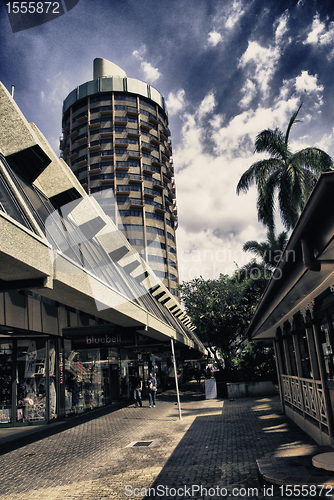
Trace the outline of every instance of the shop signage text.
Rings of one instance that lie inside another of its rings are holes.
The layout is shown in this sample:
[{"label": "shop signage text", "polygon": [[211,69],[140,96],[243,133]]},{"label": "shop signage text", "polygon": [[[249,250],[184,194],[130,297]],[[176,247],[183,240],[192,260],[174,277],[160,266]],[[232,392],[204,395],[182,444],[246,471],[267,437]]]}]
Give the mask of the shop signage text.
[{"label": "shop signage text", "polygon": [[91,336],[86,336],[86,343],[87,345],[106,344],[110,344],[118,342],[118,340],[117,336],[114,336],[110,337],[107,335],[106,335],[102,337],[96,337],[93,335]]}]

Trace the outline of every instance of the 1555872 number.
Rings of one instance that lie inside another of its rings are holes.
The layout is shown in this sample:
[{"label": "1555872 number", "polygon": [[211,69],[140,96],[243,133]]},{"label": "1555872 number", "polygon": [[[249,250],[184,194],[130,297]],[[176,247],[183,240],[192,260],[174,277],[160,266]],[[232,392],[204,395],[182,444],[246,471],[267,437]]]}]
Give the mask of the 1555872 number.
[{"label": "1555872 number", "polygon": [[35,2],[33,1],[29,2],[23,1],[21,2],[16,1],[12,2],[9,2],[6,4],[7,12],[15,14],[19,13],[24,14],[33,14],[35,13],[40,14],[49,13],[56,14],[60,14],[59,7],[59,2]]},{"label": "1555872 number", "polygon": [[292,497],[292,498],[301,497],[311,497],[332,498],[333,492],[334,494],[334,489],[332,485],[327,484],[325,485],[283,485],[279,486],[280,494],[283,498]]}]

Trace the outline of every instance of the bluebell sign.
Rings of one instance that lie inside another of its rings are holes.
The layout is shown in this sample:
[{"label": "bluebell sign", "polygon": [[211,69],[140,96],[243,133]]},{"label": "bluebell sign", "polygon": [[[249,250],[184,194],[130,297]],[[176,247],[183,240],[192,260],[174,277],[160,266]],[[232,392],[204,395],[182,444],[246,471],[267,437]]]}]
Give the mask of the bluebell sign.
[{"label": "bluebell sign", "polygon": [[[13,33],[29,29],[53,20],[63,15],[73,9],[79,2],[79,0],[39,1],[10,1],[4,0],[7,13]],[[65,8],[63,5],[64,2]]]}]

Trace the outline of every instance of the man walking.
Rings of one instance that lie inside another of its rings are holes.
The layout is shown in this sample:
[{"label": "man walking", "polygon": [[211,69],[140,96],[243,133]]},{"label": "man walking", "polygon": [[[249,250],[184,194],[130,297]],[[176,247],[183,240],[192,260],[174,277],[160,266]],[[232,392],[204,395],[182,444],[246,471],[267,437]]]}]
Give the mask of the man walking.
[{"label": "man walking", "polygon": [[136,374],[134,380],[134,391],[135,407],[138,407],[138,403],[141,408],[142,406],[142,395],[141,397],[142,389],[142,379],[138,376],[140,375]]}]

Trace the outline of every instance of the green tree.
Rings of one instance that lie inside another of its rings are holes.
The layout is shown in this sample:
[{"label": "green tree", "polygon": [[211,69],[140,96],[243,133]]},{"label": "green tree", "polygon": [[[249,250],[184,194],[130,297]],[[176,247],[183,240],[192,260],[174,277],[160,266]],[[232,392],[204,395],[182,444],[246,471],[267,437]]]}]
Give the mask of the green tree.
[{"label": "green tree", "polygon": [[254,261],[252,266],[237,269],[234,276],[222,275],[216,280],[206,280],[202,277],[193,279],[180,285],[181,296],[187,312],[193,323],[197,328],[196,332],[203,342],[207,344],[215,355],[218,362],[217,349],[220,353],[224,363],[225,370],[232,371],[232,361],[246,338],[246,329],[253,314],[270,276],[265,277],[265,268]]},{"label": "green tree", "polygon": [[233,361],[234,372],[237,379],[241,381],[260,380],[276,380],[277,376],[273,347],[269,347],[257,342],[248,342],[237,354]]},{"label": "green tree", "polygon": [[269,152],[270,158],[258,161],[251,165],[241,177],[237,186],[237,195],[241,192],[247,192],[250,186],[256,183],[258,192],[257,207],[259,221],[265,224],[270,230],[274,230],[274,210],[275,200],[277,195],[281,219],[287,230],[293,229],[320,174],[325,171],[333,169],[333,162],[331,157],[323,151],[317,148],[309,147],[293,153],[289,146],[289,136],[292,126],[299,121],[297,118],[301,105],[291,117],[285,135],[278,128],[274,130],[268,129],[262,131],[257,135],[255,145],[255,153]]},{"label": "green tree", "polygon": [[275,268],[279,261],[288,240],[288,236],[287,232],[283,231],[276,238],[274,231],[269,230],[267,234],[267,241],[262,242],[258,242],[254,240],[247,241],[243,246],[243,251],[248,252],[254,253],[262,259],[262,264],[270,268],[271,269]]}]

